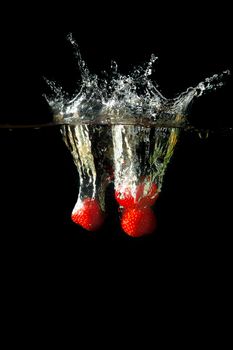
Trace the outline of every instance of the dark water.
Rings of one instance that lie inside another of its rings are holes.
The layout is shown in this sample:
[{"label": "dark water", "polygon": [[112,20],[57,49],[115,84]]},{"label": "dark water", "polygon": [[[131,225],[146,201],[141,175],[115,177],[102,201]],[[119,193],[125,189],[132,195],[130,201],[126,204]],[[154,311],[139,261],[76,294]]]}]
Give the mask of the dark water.
[{"label": "dark water", "polygon": [[155,250],[162,246],[174,247],[174,249],[197,249],[224,246],[228,249],[231,238],[230,232],[231,222],[230,205],[232,190],[231,186],[232,174],[229,164],[231,157],[232,137],[226,136],[212,135],[207,139],[201,139],[195,134],[183,133],[172,160],[165,175],[163,189],[155,209],[159,224],[156,234],[139,240],[135,243],[121,231],[118,218],[117,207],[110,187],[106,203],[109,215],[103,228],[100,232],[93,233],[87,232],[71,222],[70,214],[77,198],[78,182],[76,170],[71,157],[61,139],[59,129],[53,129],[39,130],[1,131],[1,240],[19,241],[27,246],[32,244],[34,248],[60,245],[92,245],[111,246],[120,244],[137,246],[142,245],[154,246]]}]

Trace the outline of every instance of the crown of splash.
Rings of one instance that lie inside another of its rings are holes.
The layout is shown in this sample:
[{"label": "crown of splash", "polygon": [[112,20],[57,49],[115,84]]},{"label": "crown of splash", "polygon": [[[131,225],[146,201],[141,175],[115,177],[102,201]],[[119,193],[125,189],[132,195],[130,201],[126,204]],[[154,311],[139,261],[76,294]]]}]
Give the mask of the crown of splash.
[{"label": "crown of splash", "polygon": [[[161,123],[165,124],[175,120],[177,114],[184,117],[187,113],[187,109],[193,99],[200,96],[205,92],[209,90],[213,90],[223,85],[224,77],[230,74],[229,69],[220,74],[216,74],[211,77],[207,78],[196,86],[189,88],[178,96],[172,99],[168,99],[163,96],[158,89],[157,85],[150,79],[153,72],[154,64],[157,59],[153,53],[149,62],[136,68],[129,75],[124,75],[119,72],[117,63],[112,60],[110,74],[106,75],[104,79],[94,74],[91,74],[82,58],[77,44],[70,33],[68,39],[74,48],[81,77],[81,82],[79,90],[72,98],[67,97],[62,88],[57,86],[54,82],[46,80],[53,92],[53,97],[46,98],[54,113],[54,121],[67,124],[74,124],[82,122],[86,123],[115,124],[132,124],[142,121],[152,123]],[[179,118],[180,124],[185,122],[185,118]]]}]

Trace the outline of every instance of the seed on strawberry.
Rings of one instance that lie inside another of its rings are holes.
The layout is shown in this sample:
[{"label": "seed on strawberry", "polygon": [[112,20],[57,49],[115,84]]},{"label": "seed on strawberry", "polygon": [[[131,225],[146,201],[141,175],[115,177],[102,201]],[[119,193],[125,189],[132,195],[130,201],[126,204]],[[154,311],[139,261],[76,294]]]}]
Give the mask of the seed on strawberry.
[{"label": "seed on strawberry", "polygon": [[80,225],[81,226],[85,229],[89,231],[95,231],[99,229],[103,223],[104,221],[104,214],[100,207],[99,203],[96,199],[90,198],[85,198],[82,202],[78,202],[74,208],[71,217],[73,222]]},{"label": "seed on strawberry", "polygon": [[133,237],[139,237],[148,234],[152,233],[155,229],[157,224],[156,217],[154,213],[151,208],[147,207],[145,208],[135,205],[135,206],[125,209],[122,216],[121,223],[122,229],[129,235]]}]

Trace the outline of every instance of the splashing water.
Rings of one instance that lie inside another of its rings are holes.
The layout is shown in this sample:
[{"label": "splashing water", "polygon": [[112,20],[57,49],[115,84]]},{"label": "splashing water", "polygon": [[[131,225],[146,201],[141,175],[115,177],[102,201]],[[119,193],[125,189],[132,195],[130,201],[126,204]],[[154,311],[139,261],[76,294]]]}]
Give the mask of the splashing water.
[{"label": "splashing water", "polygon": [[80,177],[80,186],[77,201],[73,210],[72,220],[89,230],[97,230],[102,224],[104,219],[105,205],[105,191],[110,182],[114,182],[115,197],[121,209],[121,224],[124,231],[131,236],[140,236],[154,231],[156,224],[155,216],[151,209],[161,191],[165,171],[172,155],[179,136],[180,128],[188,125],[187,119],[188,109],[192,101],[206,92],[222,86],[224,77],[229,75],[229,71],[225,71],[221,74],[216,74],[200,83],[195,87],[191,87],[174,99],[165,99],[151,79],[154,63],[157,59],[153,54],[146,65],[135,68],[131,74],[125,75],[120,74],[116,61],[111,63],[111,74],[102,79],[90,73],[85,63],[82,59],[77,45],[70,35],[70,41],[74,47],[81,76],[81,86],[79,92],[71,98],[52,82],[48,82],[53,92],[53,96],[47,99],[54,113],[54,123],[62,124],[61,129],[65,143],[71,152]]}]

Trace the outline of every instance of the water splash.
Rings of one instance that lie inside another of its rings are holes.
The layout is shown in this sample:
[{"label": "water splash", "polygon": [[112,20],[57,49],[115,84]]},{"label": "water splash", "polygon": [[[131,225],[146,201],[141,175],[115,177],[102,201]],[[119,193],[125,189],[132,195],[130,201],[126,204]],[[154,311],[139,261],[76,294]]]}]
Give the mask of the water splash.
[{"label": "water splash", "polygon": [[[54,112],[54,121],[62,121],[67,124],[74,124],[82,122],[101,124],[109,123],[116,124],[122,124],[142,122],[155,124],[157,122],[174,122],[177,114],[185,116],[190,103],[196,98],[211,90],[215,89],[222,86],[225,78],[230,74],[229,69],[219,74],[215,74],[201,82],[194,87],[190,87],[178,96],[172,99],[165,98],[158,89],[157,85],[151,78],[157,58],[153,53],[148,63],[134,69],[130,74],[124,75],[119,72],[117,62],[111,61],[111,69],[109,75],[105,72],[104,77],[100,77],[90,72],[81,56],[79,47],[70,34],[68,39],[74,48],[81,79],[79,91],[70,98],[64,93],[63,89],[53,82],[46,80],[54,94],[46,99]],[[179,120],[179,124],[175,123],[178,127],[182,120]],[[186,119],[182,118],[183,123]]]},{"label": "water splash", "polygon": [[[54,123],[62,124],[61,128],[64,140],[71,152],[79,174],[80,184],[78,199],[73,211],[73,220],[91,231],[94,226],[93,222],[83,225],[83,204],[87,198],[100,205],[101,211],[105,212],[105,190],[110,182],[114,182],[115,196],[121,208],[136,205],[145,208],[152,205],[162,188],[163,180],[166,169],[172,155],[179,136],[180,128],[188,126],[187,115],[192,101],[207,92],[222,86],[225,77],[229,75],[229,70],[208,78],[183,92],[177,97],[170,99],[165,98],[151,78],[157,58],[152,54],[149,62],[136,68],[129,75],[124,75],[119,72],[117,63],[112,60],[110,74],[100,77],[90,72],[81,56],[78,46],[70,34],[68,38],[74,47],[81,78],[80,90],[70,98],[63,91],[61,87],[57,87],[53,82],[48,82],[53,92],[53,96],[47,99],[54,113]],[[134,235],[136,228],[132,233],[124,223],[123,227],[126,233]]]}]

